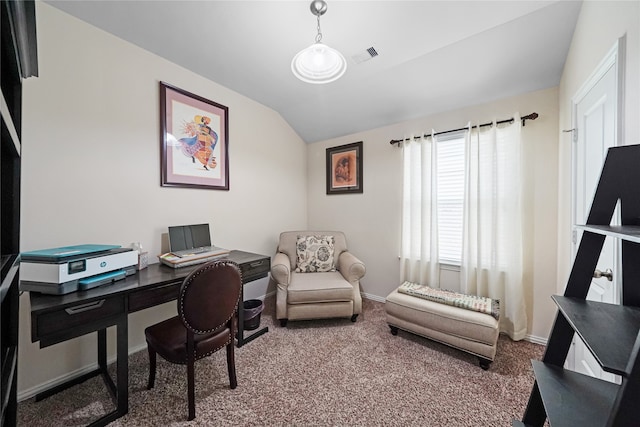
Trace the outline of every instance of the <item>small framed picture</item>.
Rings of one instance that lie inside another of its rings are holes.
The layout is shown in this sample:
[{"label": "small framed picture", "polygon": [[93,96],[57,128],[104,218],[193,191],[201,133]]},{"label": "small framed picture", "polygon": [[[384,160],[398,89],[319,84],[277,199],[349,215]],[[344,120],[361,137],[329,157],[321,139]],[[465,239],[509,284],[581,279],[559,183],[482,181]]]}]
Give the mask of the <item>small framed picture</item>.
[{"label": "small framed picture", "polygon": [[228,107],[175,87],[160,81],[161,165],[161,186],[225,190],[229,190],[228,125]]},{"label": "small framed picture", "polygon": [[363,142],[362,141],[340,146],[326,148],[326,194],[336,194],[363,193],[363,155],[362,150],[363,146]]}]

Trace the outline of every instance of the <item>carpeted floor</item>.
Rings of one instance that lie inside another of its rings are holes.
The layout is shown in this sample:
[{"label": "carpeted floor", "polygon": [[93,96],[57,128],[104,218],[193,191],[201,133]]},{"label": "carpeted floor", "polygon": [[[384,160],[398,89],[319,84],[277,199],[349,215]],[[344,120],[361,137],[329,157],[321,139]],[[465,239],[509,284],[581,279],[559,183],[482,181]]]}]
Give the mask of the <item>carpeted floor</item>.
[{"label": "carpeted floor", "polygon": [[[364,300],[364,311],[355,324],[346,319],[292,322],[282,329],[275,319],[274,298],[268,298],[261,319],[261,326],[269,326],[269,332],[235,351],[239,386],[234,390],[229,389],[224,350],[196,363],[196,420],[187,423],[186,367],[170,364],[159,358],[155,389],[146,390],[148,364],[146,350],[129,356],[129,413],[109,426],[157,426],[192,425],[217,426],[510,426],[513,418],[520,418],[526,406],[533,381],[530,359],[541,359],[545,347],[527,342],[514,342],[504,336],[500,336],[496,358],[488,371],[481,370],[474,356],[402,331],[394,337],[385,322],[384,303]],[[18,426],[83,426],[114,407],[101,379],[96,378],[37,403],[32,399],[21,402],[18,408]]]}]

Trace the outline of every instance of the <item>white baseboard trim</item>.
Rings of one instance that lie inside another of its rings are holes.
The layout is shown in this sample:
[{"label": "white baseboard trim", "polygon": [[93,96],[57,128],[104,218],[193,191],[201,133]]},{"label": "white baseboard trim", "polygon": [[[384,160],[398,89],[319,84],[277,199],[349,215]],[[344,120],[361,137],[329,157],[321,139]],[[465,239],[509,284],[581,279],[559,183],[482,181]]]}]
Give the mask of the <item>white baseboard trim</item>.
[{"label": "white baseboard trim", "polygon": [[380,297],[376,295],[361,292],[361,295],[363,298],[383,303],[386,302],[386,298]]},{"label": "white baseboard trim", "polygon": [[264,301],[267,297],[274,296],[276,293],[275,289],[274,291],[268,293],[258,298]]},{"label": "white baseboard trim", "polygon": [[547,338],[540,337],[532,335],[526,335],[524,339],[527,341],[545,346],[546,346],[548,341]]}]

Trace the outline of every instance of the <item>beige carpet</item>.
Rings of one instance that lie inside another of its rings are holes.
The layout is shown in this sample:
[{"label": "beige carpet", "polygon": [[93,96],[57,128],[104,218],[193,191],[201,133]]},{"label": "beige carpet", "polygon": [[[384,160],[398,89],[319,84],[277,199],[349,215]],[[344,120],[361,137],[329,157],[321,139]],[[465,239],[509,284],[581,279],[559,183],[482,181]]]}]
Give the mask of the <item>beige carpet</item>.
[{"label": "beige carpet", "polygon": [[[146,350],[129,357],[129,413],[110,426],[158,426],[191,425],[218,426],[511,426],[511,418],[520,418],[525,408],[533,382],[530,359],[541,359],[545,347],[527,342],[514,342],[502,335],[499,340],[497,356],[488,371],[480,369],[474,356],[402,331],[394,337],[385,322],[384,303],[364,300],[364,311],[355,324],[346,319],[292,322],[282,329],[275,319],[273,298],[268,298],[260,327],[269,326],[270,332],[236,350],[238,388],[229,390],[224,350],[196,364],[196,420],[187,423],[186,368],[159,360],[155,389],[146,390],[148,364]],[[114,407],[100,377],[94,379],[37,403],[32,399],[20,403],[18,409],[18,426],[70,426],[85,425]]]}]

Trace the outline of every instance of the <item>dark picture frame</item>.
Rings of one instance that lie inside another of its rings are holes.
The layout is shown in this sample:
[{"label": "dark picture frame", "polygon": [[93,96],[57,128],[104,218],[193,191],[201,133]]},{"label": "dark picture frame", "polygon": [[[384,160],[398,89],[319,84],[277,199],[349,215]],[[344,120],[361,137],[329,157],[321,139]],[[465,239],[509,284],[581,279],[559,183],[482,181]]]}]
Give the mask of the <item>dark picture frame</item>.
[{"label": "dark picture frame", "polygon": [[363,141],[357,142],[340,146],[332,147],[326,149],[326,194],[340,194],[363,193]]},{"label": "dark picture frame", "polygon": [[160,123],[161,165],[161,187],[182,187],[221,190],[229,190],[228,121],[228,107],[160,81]]}]

